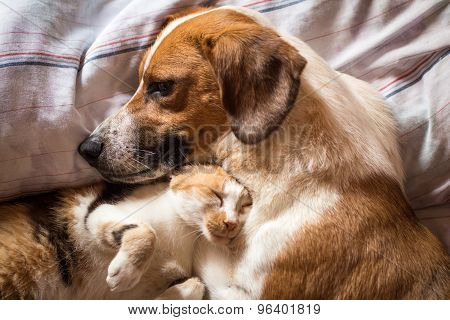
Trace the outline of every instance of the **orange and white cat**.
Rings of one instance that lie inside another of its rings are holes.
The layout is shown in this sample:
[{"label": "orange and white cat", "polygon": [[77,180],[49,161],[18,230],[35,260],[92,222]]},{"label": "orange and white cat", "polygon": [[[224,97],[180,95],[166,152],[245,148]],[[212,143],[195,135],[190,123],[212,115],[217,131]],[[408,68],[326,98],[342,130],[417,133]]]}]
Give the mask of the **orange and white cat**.
[{"label": "orange and white cat", "polygon": [[40,299],[200,299],[204,296],[205,288],[201,281],[193,276],[196,260],[197,241],[213,246],[232,246],[246,217],[246,209],[252,203],[249,194],[245,188],[219,168],[203,166],[185,169],[183,173],[173,178],[168,189],[166,183],[143,186],[133,188],[106,184],[38,196],[0,206],[0,299],[32,298]]}]

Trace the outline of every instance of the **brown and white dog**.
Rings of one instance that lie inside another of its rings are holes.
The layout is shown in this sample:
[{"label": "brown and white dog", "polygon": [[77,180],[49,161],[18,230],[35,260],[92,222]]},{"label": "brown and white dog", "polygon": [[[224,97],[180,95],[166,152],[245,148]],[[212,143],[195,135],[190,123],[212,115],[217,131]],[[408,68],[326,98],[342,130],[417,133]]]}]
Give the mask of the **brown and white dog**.
[{"label": "brown and white dog", "polygon": [[143,183],[167,174],[186,162],[217,162],[251,191],[254,203],[240,236],[240,244],[230,252],[209,252],[212,248],[205,248],[204,257],[197,272],[208,288],[212,298],[316,299],[379,298],[450,298],[449,257],[442,245],[428,230],[416,221],[402,190],[402,170],[393,118],[381,97],[366,83],[332,69],[306,44],[295,38],[279,34],[258,13],[234,7],[215,8],[196,8],[171,16],[153,46],[146,54],[140,67],[140,84],[136,93],[126,105],[96,129],[80,147],[81,154],[109,180],[130,183]]}]

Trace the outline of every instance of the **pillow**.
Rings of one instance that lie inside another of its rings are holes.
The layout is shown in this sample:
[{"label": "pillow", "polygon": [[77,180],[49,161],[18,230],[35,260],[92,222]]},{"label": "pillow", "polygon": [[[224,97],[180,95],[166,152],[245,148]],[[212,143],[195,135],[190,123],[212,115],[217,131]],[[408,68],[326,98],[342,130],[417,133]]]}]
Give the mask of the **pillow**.
[{"label": "pillow", "polygon": [[[90,183],[101,178],[77,153],[77,146],[102,120],[115,111],[129,99],[137,86],[137,68],[142,54],[153,42],[164,16],[199,2],[185,1],[105,0],[92,2],[77,0],[60,0],[47,4],[31,0],[0,7],[3,20],[0,35],[0,92],[1,98],[0,123],[0,200],[25,194]],[[448,202],[450,193],[448,186],[450,179],[447,123],[450,97],[446,76],[450,64],[448,60],[450,32],[447,25],[447,18],[450,13],[445,1],[402,2],[398,1],[301,1],[290,0],[270,1],[239,0],[235,1],[219,1],[219,5],[226,4],[240,5],[260,11],[279,28],[306,41],[336,69],[368,81],[383,94],[391,106],[399,124],[400,138],[406,174],[406,191],[413,207],[419,208]]]}]

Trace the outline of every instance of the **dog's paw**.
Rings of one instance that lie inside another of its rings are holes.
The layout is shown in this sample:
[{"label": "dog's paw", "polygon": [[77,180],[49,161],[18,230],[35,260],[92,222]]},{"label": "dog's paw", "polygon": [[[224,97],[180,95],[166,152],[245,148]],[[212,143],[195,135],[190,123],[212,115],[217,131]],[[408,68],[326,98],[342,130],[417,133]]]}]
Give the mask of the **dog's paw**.
[{"label": "dog's paw", "polygon": [[106,281],[111,291],[115,291],[119,292],[128,290],[132,288],[139,282],[144,271],[144,267],[139,267],[132,263],[126,253],[122,251],[119,251],[110,264],[108,268],[108,273]]}]

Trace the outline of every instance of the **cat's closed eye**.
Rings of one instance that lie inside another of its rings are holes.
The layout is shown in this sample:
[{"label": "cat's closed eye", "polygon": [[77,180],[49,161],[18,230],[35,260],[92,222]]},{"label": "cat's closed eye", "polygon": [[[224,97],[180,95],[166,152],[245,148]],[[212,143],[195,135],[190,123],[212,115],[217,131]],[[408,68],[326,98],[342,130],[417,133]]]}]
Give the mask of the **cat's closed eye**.
[{"label": "cat's closed eye", "polygon": [[247,210],[252,206],[253,202],[252,199],[248,191],[246,190],[244,190],[242,195],[241,196],[239,206],[242,212],[243,211]]},{"label": "cat's closed eye", "polygon": [[223,204],[223,200],[222,195],[219,194],[219,193],[212,189],[210,189],[212,193],[216,196],[219,201],[219,205],[221,208]]}]

